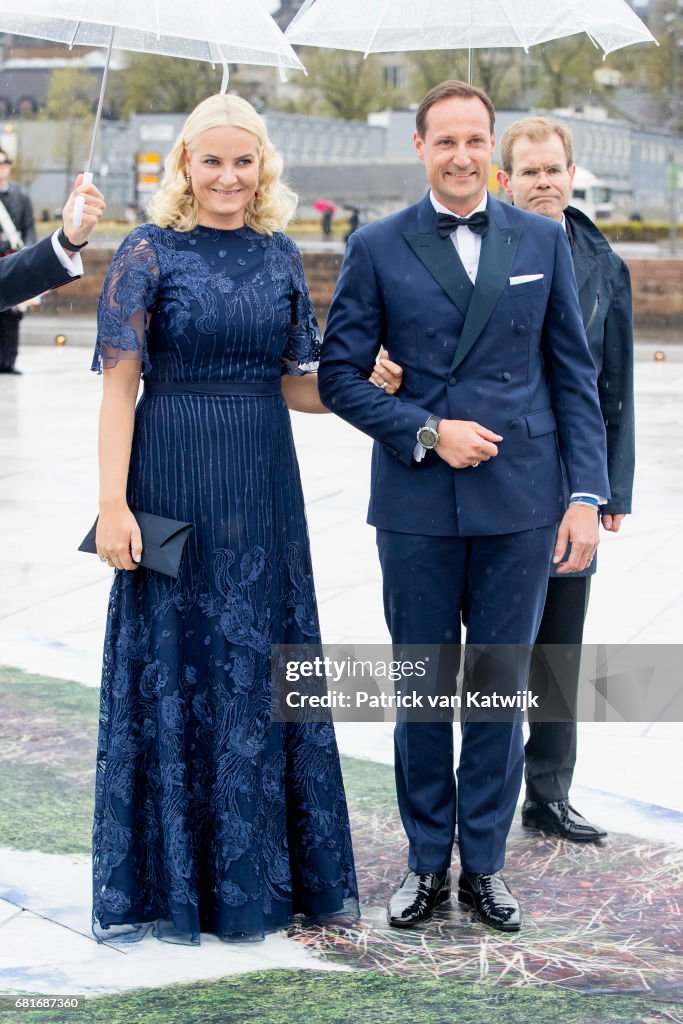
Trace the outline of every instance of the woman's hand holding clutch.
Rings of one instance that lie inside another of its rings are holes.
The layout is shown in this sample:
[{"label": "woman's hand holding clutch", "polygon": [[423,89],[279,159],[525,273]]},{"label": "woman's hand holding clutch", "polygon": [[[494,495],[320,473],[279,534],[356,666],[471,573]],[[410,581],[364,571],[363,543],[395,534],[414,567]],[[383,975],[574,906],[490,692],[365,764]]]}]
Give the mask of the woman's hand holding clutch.
[{"label": "woman's hand holding clutch", "polygon": [[111,566],[120,569],[132,570],[137,569],[142,553],[142,541],[140,529],[135,518],[127,505],[125,503],[118,505],[101,507],[97,526],[96,539],[97,553],[101,561],[106,562]]}]

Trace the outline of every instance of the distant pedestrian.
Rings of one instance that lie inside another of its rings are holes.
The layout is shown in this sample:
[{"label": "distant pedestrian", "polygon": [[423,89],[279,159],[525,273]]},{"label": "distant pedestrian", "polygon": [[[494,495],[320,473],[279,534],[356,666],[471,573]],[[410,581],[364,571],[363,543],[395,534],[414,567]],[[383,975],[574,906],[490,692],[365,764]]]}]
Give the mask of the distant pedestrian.
[{"label": "distant pedestrian", "polygon": [[[31,201],[26,193],[10,181],[12,166],[12,160],[6,152],[0,149],[0,257],[6,256],[36,242],[37,238]],[[0,373],[21,374],[15,367],[19,343],[19,325],[23,314],[18,308],[14,307],[0,313]]]},{"label": "distant pedestrian", "polygon": [[360,225],[360,209],[352,206],[349,218],[349,229],[345,237],[345,241],[347,241]]},{"label": "distant pedestrian", "polygon": [[331,209],[329,207],[323,211],[321,218],[321,227],[323,239],[326,241],[330,239],[332,232],[332,228],[333,214]]}]

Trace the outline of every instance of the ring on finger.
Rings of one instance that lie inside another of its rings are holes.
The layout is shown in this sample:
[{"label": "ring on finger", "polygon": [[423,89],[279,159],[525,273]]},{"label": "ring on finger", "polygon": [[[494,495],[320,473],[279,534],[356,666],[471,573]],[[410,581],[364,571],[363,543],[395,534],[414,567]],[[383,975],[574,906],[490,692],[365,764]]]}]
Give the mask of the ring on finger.
[{"label": "ring on finger", "polygon": [[480,461],[478,460],[471,464],[471,468],[475,468],[479,466],[480,465]]},{"label": "ring on finger", "polygon": [[107,556],[100,556],[100,561],[104,563],[108,562],[109,561],[109,557]]}]

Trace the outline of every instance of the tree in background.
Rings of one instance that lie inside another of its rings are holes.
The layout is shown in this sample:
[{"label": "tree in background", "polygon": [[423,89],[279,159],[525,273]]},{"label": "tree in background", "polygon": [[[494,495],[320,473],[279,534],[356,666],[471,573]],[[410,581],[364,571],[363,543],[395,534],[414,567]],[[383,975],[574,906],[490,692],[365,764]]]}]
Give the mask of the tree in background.
[{"label": "tree in background", "polygon": [[351,120],[366,120],[368,113],[402,105],[404,98],[399,90],[388,87],[384,82],[382,61],[374,54],[366,59],[360,53],[319,48],[306,48],[304,61],[309,75],[299,84],[300,96],[295,102],[298,112],[331,116]]},{"label": "tree in background", "polygon": [[531,52],[538,63],[539,73],[537,78],[539,90],[536,101],[537,105],[549,108],[569,107],[585,103],[586,99],[598,104],[603,100],[603,89],[594,79],[595,72],[603,66],[602,52],[591,44],[584,33],[533,47]]},{"label": "tree in background", "polygon": [[502,109],[516,107],[523,83],[522,66],[524,51],[520,48],[490,48],[488,49],[475,49],[473,55],[473,83],[484,89],[491,99],[495,107]]},{"label": "tree in background", "polygon": [[68,67],[56,69],[52,74],[44,106],[39,115],[41,119],[64,122],[64,129],[59,135],[53,155],[65,168],[67,183],[65,197],[67,199],[75,175],[82,169],[86,159],[94,117],[93,106],[97,96],[98,86],[97,78],[83,68]]},{"label": "tree in background", "polygon": [[662,127],[669,127],[679,132],[683,131],[683,13],[683,0],[659,0],[654,5],[648,26],[659,43],[659,49],[651,45],[628,48],[633,65],[637,62],[643,84],[656,99]]},{"label": "tree in background", "polygon": [[93,74],[83,68],[75,67],[63,67],[53,71],[42,112],[42,118],[52,120],[66,120],[70,118],[80,121],[86,121],[93,118],[93,106],[97,98],[99,84]]},{"label": "tree in background", "polygon": [[457,50],[422,50],[410,52],[406,55],[411,68],[410,97],[413,102],[418,102],[432,88],[441,82],[451,79],[467,80],[467,51]]},{"label": "tree in background", "polygon": [[109,101],[125,117],[132,113],[189,113],[200,100],[219,91],[222,77],[222,66],[212,67],[208,62],[150,54],[136,54],[130,54],[129,67],[112,73],[108,87]]},{"label": "tree in background", "polygon": [[[491,48],[487,50],[474,49],[473,54],[473,84],[484,89],[491,98],[495,106],[501,108],[514,106],[522,86],[522,70],[521,51]],[[469,59],[468,50],[426,50],[409,52],[406,56],[412,71],[409,92],[410,102],[418,102],[434,86],[448,79],[467,80]]]}]

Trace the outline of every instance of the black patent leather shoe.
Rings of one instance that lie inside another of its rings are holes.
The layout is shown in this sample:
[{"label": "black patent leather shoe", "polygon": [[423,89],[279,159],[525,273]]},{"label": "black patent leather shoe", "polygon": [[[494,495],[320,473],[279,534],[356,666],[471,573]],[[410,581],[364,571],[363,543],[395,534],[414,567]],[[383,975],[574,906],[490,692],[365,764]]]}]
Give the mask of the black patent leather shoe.
[{"label": "black patent leather shoe", "polygon": [[546,803],[536,803],[526,800],[522,809],[522,825],[526,828],[558,836],[564,839],[575,842],[593,842],[607,837],[607,832],[590,823],[565,800]]},{"label": "black patent leather shoe", "polygon": [[412,927],[430,919],[435,908],[449,901],[451,896],[451,876],[449,870],[439,873],[417,874],[409,869],[400,887],[390,899],[387,909],[387,920],[392,927]]},{"label": "black patent leather shoe", "polygon": [[475,911],[476,919],[488,926],[501,931],[510,932],[518,931],[521,926],[521,914],[518,902],[512,894],[500,872],[489,874],[474,874],[461,872],[458,887],[458,902],[463,906]]}]

